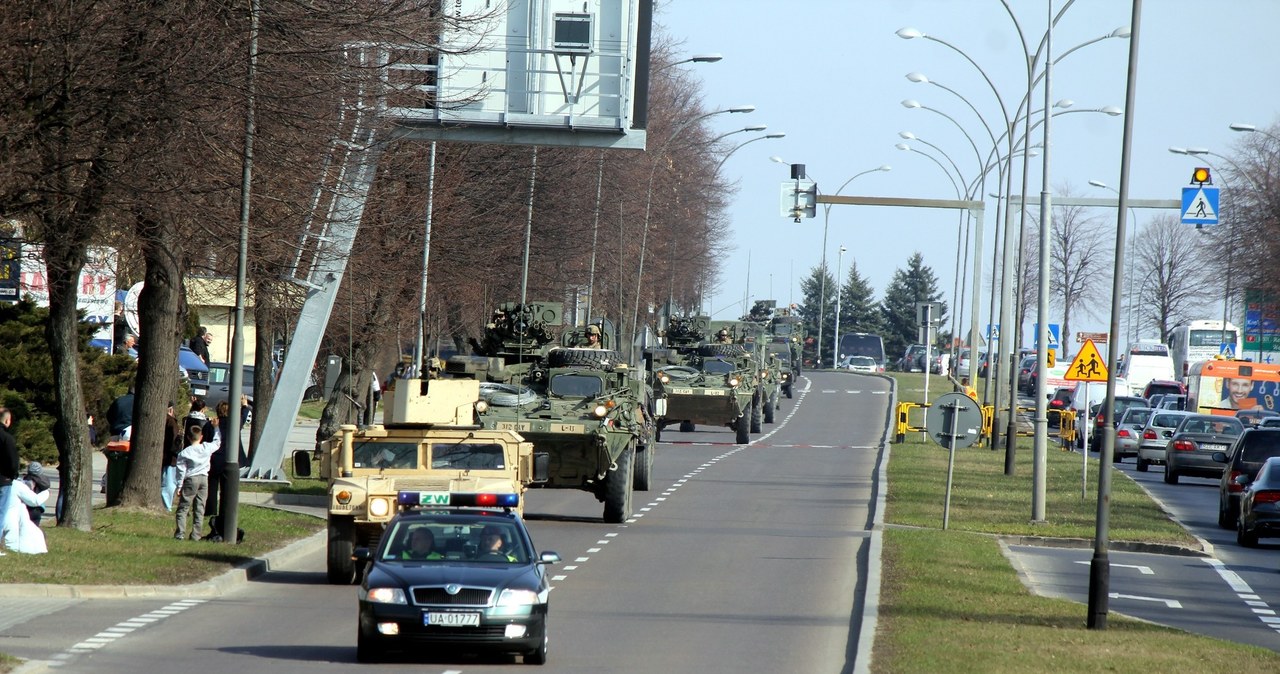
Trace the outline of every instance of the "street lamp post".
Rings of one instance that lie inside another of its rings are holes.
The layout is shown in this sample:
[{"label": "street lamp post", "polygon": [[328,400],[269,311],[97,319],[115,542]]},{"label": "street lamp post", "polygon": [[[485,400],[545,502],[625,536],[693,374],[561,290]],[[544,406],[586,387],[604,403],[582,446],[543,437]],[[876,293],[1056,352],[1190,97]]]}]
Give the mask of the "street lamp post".
[{"label": "street lamp post", "polygon": [[629,349],[632,363],[635,363],[634,344],[639,333],[638,320],[644,266],[650,222],[653,188],[660,158],[664,156],[669,145],[684,130],[695,123],[715,115],[729,113],[749,113],[755,110],[755,105],[744,105],[711,111],[692,118],[679,125],[665,141],[654,157],[646,192],[645,211],[637,276],[635,297]]},{"label": "street lamp post", "polygon": [[842,267],[842,261],[843,253],[847,250],[842,244],[839,249],[836,282],[836,311],[834,328],[833,347],[833,367],[839,367],[839,337],[841,314],[841,305],[842,285],[841,281]]},{"label": "street lamp post", "polygon": [[1228,126],[1232,130],[1240,132],[1254,132],[1259,133],[1276,142],[1280,142],[1280,138],[1264,130],[1257,128],[1256,125],[1244,123],[1233,123]]}]

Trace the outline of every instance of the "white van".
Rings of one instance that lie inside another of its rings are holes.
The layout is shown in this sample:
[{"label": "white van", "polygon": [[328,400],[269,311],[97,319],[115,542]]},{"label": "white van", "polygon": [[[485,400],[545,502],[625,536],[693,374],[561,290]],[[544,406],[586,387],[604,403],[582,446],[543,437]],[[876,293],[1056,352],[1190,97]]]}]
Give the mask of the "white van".
[{"label": "white van", "polygon": [[1166,345],[1155,342],[1139,341],[1129,347],[1119,375],[1129,381],[1131,395],[1141,396],[1149,382],[1153,380],[1172,380],[1176,379],[1174,362]]}]

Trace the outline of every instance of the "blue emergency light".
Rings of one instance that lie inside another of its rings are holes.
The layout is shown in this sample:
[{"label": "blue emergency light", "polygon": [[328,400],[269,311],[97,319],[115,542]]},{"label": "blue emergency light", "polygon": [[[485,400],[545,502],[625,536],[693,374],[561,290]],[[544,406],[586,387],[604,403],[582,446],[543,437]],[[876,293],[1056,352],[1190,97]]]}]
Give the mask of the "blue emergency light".
[{"label": "blue emergency light", "polygon": [[441,491],[413,491],[403,490],[397,492],[397,505],[402,507],[417,506],[487,507],[498,507],[511,508],[518,507],[520,496],[514,493],[468,493]]}]

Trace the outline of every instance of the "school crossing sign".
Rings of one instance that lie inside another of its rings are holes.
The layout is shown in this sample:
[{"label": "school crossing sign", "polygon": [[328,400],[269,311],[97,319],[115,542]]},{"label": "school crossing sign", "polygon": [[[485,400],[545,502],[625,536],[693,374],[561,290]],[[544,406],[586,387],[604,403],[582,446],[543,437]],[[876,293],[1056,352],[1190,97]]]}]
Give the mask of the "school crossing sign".
[{"label": "school crossing sign", "polygon": [[1064,378],[1069,381],[1098,382],[1106,382],[1108,378],[1108,373],[1105,360],[1101,356],[1092,339],[1086,341],[1068,368]]}]

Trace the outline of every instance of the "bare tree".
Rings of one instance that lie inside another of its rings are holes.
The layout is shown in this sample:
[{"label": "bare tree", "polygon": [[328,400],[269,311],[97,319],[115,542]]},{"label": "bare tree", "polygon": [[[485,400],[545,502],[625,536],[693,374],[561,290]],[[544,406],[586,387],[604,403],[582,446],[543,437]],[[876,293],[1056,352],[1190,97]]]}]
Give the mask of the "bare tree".
[{"label": "bare tree", "polygon": [[[1107,229],[1099,217],[1088,217],[1084,207],[1055,205],[1052,222],[1052,238],[1049,243],[1052,274],[1049,291],[1063,314],[1060,334],[1069,336],[1071,315],[1078,309],[1095,316],[1103,315],[1102,307],[1108,299],[1106,291],[1110,286],[1111,273],[1107,263],[1112,259],[1106,237]],[[1064,352],[1060,357],[1068,357],[1065,346],[1068,340],[1062,339]],[[1070,196],[1069,190],[1060,190],[1064,196]]]},{"label": "bare tree", "polygon": [[1219,250],[1217,245],[1205,246],[1205,235],[1179,222],[1177,217],[1168,214],[1155,217],[1143,230],[1134,247],[1134,267],[1128,271],[1136,291],[1135,311],[1139,329],[1150,327],[1158,330],[1160,342],[1166,342],[1171,328],[1200,316],[1214,285],[1209,277],[1216,277],[1223,271],[1215,265],[1207,265],[1203,252],[1208,249]]}]

